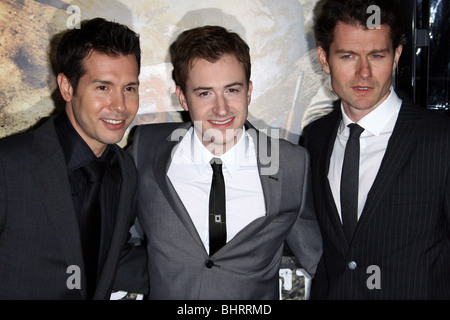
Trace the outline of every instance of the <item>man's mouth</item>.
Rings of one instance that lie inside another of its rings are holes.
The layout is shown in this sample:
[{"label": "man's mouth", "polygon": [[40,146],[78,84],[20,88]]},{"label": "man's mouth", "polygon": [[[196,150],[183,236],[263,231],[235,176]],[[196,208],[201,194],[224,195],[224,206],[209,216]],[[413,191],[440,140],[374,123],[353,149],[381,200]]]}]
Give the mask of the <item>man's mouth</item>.
[{"label": "man's mouth", "polygon": [[100,119],[103,121],[113,125],[117,125],[122,123],[126,120],[121,120],[105,119]]},{"label": "man's mouth", "polygon": [[121,130],[125,127],[126,123],[126,120],[124,119],[120,120],[112,119],[101,118],[101,119],[103,122],[104,126],[110,130]]},{"label": "man's mouth", "polygon": [[363,92],[366,92],[370,90],[371,89],[373,88],[366,86],[354,86],[353,88],[356,90]]},{"label": "man's mouth", "polygon": [[232,120],[233,122],[234,117],[221,121],[215,120],[210,120],[208,121],[215,125],[225,125],[231,122]]}]

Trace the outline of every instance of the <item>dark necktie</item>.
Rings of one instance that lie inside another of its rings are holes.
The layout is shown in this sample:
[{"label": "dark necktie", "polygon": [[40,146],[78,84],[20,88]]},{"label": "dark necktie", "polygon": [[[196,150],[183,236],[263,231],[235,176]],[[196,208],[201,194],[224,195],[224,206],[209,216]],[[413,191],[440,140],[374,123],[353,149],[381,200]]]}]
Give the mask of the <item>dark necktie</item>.
[{"label": "dark necktie", "polygon": [[213,174],[210,194],[209,207],[209,255],[211,256],[226,244],[226,223],[225,190],[224,178],[222,172],[222,164],[221,160],[217,158],[212,158],[211,165],[213,170]]},{"label": "dark necktie", "polygon": [[104,162],[97,161],[93,161],[81,168],[86,178],[86,183],[80,219],[80,229],[83,252],[85,263],[85,269],[87,281],[87,285],[88,299],[92,299],[96,287],[99,249],[100,245],[101,223],[101,216],[99,196],[99,192],[104,172]]},{"label": "dark necktie", "polygon": [[350,244],[357,223],[358,207],[358,195],[359,173],[359,167],[360,149],[359,138],[364,129],[355,123],[347,125],[350,129],[350,135],[346,145],[342,170],[340,191],[341,205],[341,210],[344,232],[348,242]]}]

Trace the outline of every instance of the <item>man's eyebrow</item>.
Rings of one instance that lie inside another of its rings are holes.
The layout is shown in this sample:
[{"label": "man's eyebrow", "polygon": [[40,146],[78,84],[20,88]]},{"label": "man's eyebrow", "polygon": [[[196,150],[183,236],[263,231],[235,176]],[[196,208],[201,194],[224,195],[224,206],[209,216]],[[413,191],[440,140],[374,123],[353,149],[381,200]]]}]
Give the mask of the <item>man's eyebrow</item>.
[{"label": "man's eyebrow", "polygon": [[[95,79],[91,82],[94,83],[98,83],[106,85],[113,85],[113,82],[111,81],[99,79]],[[128,86],[138,85],[141,83],[138,81],[134,82],[130,82],[127,84],[125,85]]]},{"label": "man's eyebrow", "polygon": [[[243,86],[243,83],[238,81],[225,85],[225,88],[229,88],[235,86]],[[212,90],[214,88],[212,87],[204,87],[200,86],[193,89],[194,93],[196,91],[208,90]]]},{"label": "man's eyebrow", "polygon": [[235,82],[234,82],[225,86],[227,88],[235,86],[244,86],[243,83],[242,83],[238,81],[237,81]]},{"label": "man's eyebrow", "polygon": [[[337,54],[349,54],[358,55],[358,53],[351,50],[341,49],[339,49],[334,52]],[[370,51],[369,54],[380,53],[388,53],[390,52],[389,48],[384,48],[380,49],[375,49]]]},{"label": "man's eyebrow", "polygon": [[210,87],[203,87],[199,86],[201,87],[197,87],[193,89],[194,93],[196,91],[211,90],[214,88]]},{"label": "man's eyebrow", "polygon": [[107,85],[111,85],[114,84],[110,81],[99,79],[94,79],[93,81],[92,79],[92,83],[98,83]]}]

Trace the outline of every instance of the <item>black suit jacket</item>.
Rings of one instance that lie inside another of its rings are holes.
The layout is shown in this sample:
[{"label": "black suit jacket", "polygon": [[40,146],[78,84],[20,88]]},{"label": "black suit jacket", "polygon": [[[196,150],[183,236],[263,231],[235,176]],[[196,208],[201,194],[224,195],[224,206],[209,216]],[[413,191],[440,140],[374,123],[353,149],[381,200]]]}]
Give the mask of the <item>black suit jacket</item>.
[{"label": "black suit jacket", "polygon": [[[86,299],[83,255],[77,219],[72,199],[65,159],[51,118],[36,130],[0,140],[0,299]],[[137,186],[137,173],[132,160],[119,146],[113,146],[118,155],[123,179],[117,212],[113,224],[108,226],[113,237],[108,248],[101,248],[106,253],[106,257],[94,299],[109,299],[118,264],[128,237],[128,231],[135,219],[135,201]],[[81,289],[69,289],[67,282],[74,282],[68,278],[77,274],[68,266],[76,266],[80,268]]]},{"label": "black suit jacket", "polygon": [[[351,243],[346,241],[327,177],[331,153],[341,118],[341,111],[337,110],[310,125],[305,134],[305,146],[310,150],[314,201],[323,239],[323,256],[312,284],[311,299],[450,299],[450,118],[433,113],[404,101],[378,173],[370,191]],[[378,280],[381,288],[369,288]],[[380,269],[374,271],[373,266]]]}]

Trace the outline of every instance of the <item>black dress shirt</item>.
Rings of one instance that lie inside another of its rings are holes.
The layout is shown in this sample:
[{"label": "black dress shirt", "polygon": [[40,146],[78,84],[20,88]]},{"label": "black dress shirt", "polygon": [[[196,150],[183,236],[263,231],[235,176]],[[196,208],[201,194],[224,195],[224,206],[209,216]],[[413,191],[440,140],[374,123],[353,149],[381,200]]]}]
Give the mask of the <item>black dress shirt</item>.
[{"label": "black dress shirt", "polygon": [[[67,166],[68,174],[72,195],[74,207],[77,214],[78,221],[80,221],[80,213],[83,201],[83,197],[86,179],[80,168],[86,164],[97,159],[94,153],[73,127],[65,111],[55,118],[55,127],[65,158]],[[121,172],[117,156],[113,147],[109,144],[99,160],[105,162],[105,172],[100,191],[101,217],[101,233],[99,263],[99,269],[100,271],[106,258],[111,239],[116,217],[118,203],[122,180]]]}]

